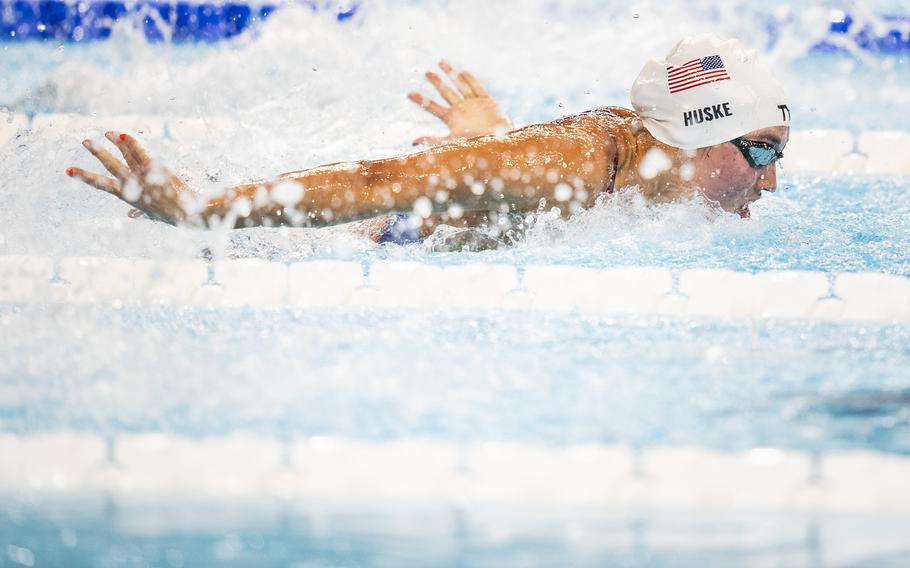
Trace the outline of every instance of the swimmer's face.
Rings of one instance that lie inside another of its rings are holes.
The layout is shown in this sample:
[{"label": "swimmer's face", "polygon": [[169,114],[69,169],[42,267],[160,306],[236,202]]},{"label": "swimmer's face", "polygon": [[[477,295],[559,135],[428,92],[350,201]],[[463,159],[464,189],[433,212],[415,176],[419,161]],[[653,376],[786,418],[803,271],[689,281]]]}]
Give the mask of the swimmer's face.
[{"label": "swimmer's face", "polygon": [[[695,169],[692,181],[699,187],[699,191],[707,200],[720,206],[723,210],[739,214],[743,217],[749,217],[749,204],[759,199],[764,191],[773,192],[776,188],[776,162],[757,169],[750,166],[738,147],[732,143],[728,142],[698,150],[693,161]],[[776,126],[750,132],[742,137],[745,141],[755,141],[770,144],[779,152],[783,151],[789,139],[789,126]]]}]

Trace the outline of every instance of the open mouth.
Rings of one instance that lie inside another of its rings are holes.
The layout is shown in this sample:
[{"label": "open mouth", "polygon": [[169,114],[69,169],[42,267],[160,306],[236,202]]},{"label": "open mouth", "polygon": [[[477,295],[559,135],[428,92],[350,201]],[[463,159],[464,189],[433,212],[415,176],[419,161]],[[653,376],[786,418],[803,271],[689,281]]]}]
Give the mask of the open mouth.
[{"label": "open mouth", "polygon": [[739,216],[742,218],[750,218],[751,215],[748,204],[745,204],[738,212]]}]

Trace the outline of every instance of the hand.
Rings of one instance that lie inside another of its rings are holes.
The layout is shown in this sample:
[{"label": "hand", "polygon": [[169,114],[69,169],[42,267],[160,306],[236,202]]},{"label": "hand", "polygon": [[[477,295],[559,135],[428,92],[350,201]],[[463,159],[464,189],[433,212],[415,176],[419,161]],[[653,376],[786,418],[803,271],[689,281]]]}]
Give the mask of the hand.
[{"label": "hand", "polygon": [[438,65],[456,87],[457,91],[444,84],[440,76],[431,71],[426,73],[426,77],[450,106],[446,107],[426,98],[415,92],[408,93],[408,98],[446,123],[450,131],[448,137],[423,136],[414,140],[413,144],[436,145],[454,141],[460,139],[509,131],[513,128],[510,119],[499,111],[498,105],[470,72],[464,71],[457,73],[447,61],[441,60]]},{"label": "hand", "polygon": [[154,163],[139,143],[130,135],[110,131],[105,133],[105,137],[117,147],[126,163],[122,162],[111,153],[88,140],[82,142],[83,146],[98,159],[113,178],[89,172],[77,167],[71,167],[66,170],[67,175],[78,179],[91,186],[114,195],[137,208],[130,211],[130,217],[138,217],[137,210],[148,216],[173,224],[187,220],[189,216],[187,207],[195,197],[184,181],[164,167]]}]

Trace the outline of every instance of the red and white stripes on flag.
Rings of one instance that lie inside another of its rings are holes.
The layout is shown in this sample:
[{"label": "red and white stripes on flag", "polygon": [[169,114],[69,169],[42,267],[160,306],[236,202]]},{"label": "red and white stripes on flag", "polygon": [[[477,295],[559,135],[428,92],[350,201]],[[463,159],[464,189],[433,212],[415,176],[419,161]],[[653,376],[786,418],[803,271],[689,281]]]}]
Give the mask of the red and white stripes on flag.
[{"label": "red and white stripes on flag", "polygon": [[712,55],[701,58],[694,59],[679,66],[671,66],[667,68],[669,92],[673,94],[706,84],[731,79],[719,55]]}]

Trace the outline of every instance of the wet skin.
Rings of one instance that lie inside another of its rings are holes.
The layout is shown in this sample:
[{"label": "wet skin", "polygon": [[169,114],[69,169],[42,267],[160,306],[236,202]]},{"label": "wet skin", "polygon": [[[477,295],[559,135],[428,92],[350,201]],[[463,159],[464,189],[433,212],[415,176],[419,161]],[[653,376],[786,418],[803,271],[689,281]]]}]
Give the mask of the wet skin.
[{"label": "wet skin", "polygon": [[[695,174],[691,181],[693,187],[711,203],[715,204],[726,211],[738,212],[743,217],[749,217],[749,205],[761,198],[763,192],[773,192],[776,188],[776,161],[760,169],[751,168],[735,144],[726,143],[699,150],[693,161],[695,165]],[[775,148],[778,152],[782,152],[789,139],[789,127],[776,126],[751,132],[744,136],[745,140],[766,142]]]},{"label": "wet skin", "polygon": [[[181,179],[162,166],[154,164],[137,140],[128,134],[108,132],[105,137],[119,149],[123,162],[90,140],[83,143],[113,177],[102,176],[71,167],[66,173],[120,198],[150,216],[174,224],[202,226],[223,225],[238,227],[286,225],[324,226],[380,216],[395,211],[415,211],[426,217],[428,227],[437,222],[473,223],[490,211],[525,213],[538,209],[542,199],[548,208],[556,206],[567,216],[578,209],[592,206],[600,194],[637,186],[643,195],[657,202],[669,202],[701,195],[709,203],[725,211],[748,217],[748,205],[776,187],[775,163],[760,169],[751,168],[736,146],[729,142],[691,152],[667,146],[652,138],[633,111],[618,107],[608,107],[504,133],[509,122],[475,78],[466,72],[456,74],[449,64],[440,65],[459,90],[444,89],[438,76],[427,75],[451,107],[446,108],[411,92],[409,98],[447,123],[451,131],[449,137],[414,141],[444,142],[436,147],[396,158],[338,163],[282,174],[275,179],[249,183],[227,189],[221,197],[202,202]],[[781,151],[790,135],[787,127],[773,127],[749,133],[743,138],[768,142]],[[664,153],[672,165],[660,173],[643,175],[642,161],[653,147]],[[467,137],[484,130],[498,133]]]}]

